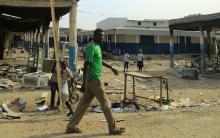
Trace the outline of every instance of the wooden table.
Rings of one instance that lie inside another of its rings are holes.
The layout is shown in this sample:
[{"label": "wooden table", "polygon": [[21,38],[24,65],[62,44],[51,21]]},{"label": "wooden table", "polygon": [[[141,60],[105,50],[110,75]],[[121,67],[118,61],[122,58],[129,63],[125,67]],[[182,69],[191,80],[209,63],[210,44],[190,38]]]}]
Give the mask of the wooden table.
[{"label": "wooden table", "polygon": [[162,85],[164,82],[167,94],[167,100],[169,103],[169,98],[168,83],[168,78],[163,76],[153,76],[149,75],[136,72],[125,72],[124,74],[125,78],[124,89],[124,100],[128,99],[126,97],[127,91],[126,93],[127,87],[127,77],[130,76],[133,78],[133,99],[137,97],[140,97],[136,95],[135,88],[135,78],[150,79],[158,79],[160,83],[160,107],[162,104]]}]

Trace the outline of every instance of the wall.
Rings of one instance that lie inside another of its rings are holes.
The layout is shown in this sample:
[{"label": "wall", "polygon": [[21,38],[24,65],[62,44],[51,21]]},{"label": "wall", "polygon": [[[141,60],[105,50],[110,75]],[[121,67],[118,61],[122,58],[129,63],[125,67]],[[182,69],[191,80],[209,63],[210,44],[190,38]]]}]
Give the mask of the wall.
[{"label": "wall", "polygon": [[[111,43],[104,43],[103,51],[104,50],[105,52],[108,48],[113,49],[119,49],[119,50],[122,54],[125,50],[127,51],[131,54],[137,54],[139,48],[143,49],[144,54],[162,54],[169,53],[170,49],[170,37],[168,36],[160,36],[159,45],[158,42],[158,37],[156,36],[139,36],[139,43],[135,42],[137,41],[137,39],[135,35],[117,35],[117,42],[115,46],[114,41],[114,35],[111,35]],[[198,42],[199,39],[195,37],[194,38],[186,37],[186,45],[185,42],[185,37],[183,36],[178,39],[176,38],[178,37],[174,36],[174,52],[175,54],[194,53],[199,53],[200,51],[200,45]]]},{"label": "wall", "polygon": [[135,27],[139,26],[146,27],[158,27],[162,28],[160,27],[164,28],[168,28],[168,20],[161,20],[163,21],[159,20],[139,20],[141,21],[133,20],[127,20],[127,22],[125,26],[131,26]]},{"label": "wall", "polygon": [[118,43],[137,43],[137,36],[135,35],[117,35],[116,39]]}]

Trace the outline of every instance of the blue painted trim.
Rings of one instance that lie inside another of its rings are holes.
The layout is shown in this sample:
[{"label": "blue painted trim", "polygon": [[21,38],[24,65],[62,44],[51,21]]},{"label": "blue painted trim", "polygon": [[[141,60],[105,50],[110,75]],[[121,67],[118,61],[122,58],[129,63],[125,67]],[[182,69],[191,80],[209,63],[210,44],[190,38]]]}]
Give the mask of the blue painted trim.
[{"label": "blue painted trim", "polygon": [[[186,45],[183,43],[178,44],[174,43],[173,50],[174,54],[194,53],[200,53],[200,44],[198,43],[194,43],[190,44],[190,43]],[[151,47],[147,47],[144,51],[143,49],[144,54],[160,54],[169,53],[170,51],[170,44],[168,43],[153,43],[155,44]],[[140,49],[141,44],[133,43],[117,43],[116,47],[116,51],[118,51],[120,50],[122,54],[123,54],[125,50],[129,52],[131,54],[137,54],[138,52],[139,47]],[[103,51],[107,52],[110,45],[110,49],[115,51],[115,47],[114,43],[106,44],[108,43],[103,43],[102,50]]]},{"label": "blue painted trim", "polygon": [[76,65],[77,55],[78,51],[77,53],[78,50],[78,47],[76,46],[69,46],[69,66],[72,71],[76,71]]}]

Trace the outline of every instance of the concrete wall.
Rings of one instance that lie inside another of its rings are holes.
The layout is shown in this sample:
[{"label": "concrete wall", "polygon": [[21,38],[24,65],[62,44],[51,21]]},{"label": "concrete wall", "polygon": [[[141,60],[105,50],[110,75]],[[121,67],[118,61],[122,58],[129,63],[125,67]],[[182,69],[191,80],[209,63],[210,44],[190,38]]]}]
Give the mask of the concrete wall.
[{"label": "concrete wall", "polygon": [[191,43],[200,43],[200,38],[198,37],[191,37]]},{"label": "concrete wall", "polygon": [[135,35],[117,35],[117,42],[120,43],[136,43],[137,41],[137,36]]},{"label": "concrete wall", "polygon": [[[103,50],[106,51],[106,49],[110,47],[110,49],[115,49],[122,52],[121,53],[126,50],[127,51],[131,54],[137,54],[138,50],[138,49],[142,48],[145,54],[160,54],[169,53],[170,47],[170,37],[168,36],[159,36],[160,37],[159,44],[158,43],[158,36],[155,36],[153,38],[153,44],[151,48],[145,48],[143,47],[143,43],[140,43],[140,36],[139,39],[139,43],[137,43],[137,36],[135,35],[117,35],[117,42],[115,46],[114,35],[112,35],[111,38],[111,43],[105,43]],[[199,53],[200,50],[199,39],[198,37],[194,37],[190,38],[191,37],[186,37],[186,45],[185,42],[185,37],[183,36],[178,38],[180,39],[177,42],[177,36],[174,36],[174,52],[175,54],[192,53]],[[148,43],[144,44],[147,46],[151,45],[151,41],[148,45]]]},{"label": "concrete wall", "polygon": [[141,21],[133,20],[127,20],[127,22],[126,26],[131,26],[135,27],[139,26],[146,27],[157,27],[164,28],[168,28],[168,24],[169,26],[168,21],[169,20],[139,20]]}]

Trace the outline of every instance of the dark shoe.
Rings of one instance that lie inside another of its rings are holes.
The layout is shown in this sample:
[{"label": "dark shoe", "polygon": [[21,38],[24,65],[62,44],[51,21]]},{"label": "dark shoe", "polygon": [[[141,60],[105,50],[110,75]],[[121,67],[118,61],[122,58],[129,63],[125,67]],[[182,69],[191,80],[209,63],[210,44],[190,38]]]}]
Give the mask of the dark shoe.
[{"label": "dark shoe", "polygon": [[49,109],[50,110],[54,110],[56,108],[54,106],[50,106]]},{"label": "dark shoe", "polygon": [[120,135],[125,132],[125,128],[123,128],[119,127],[118,129],[117,127],[115,131],[111,131],[110,130],[109,135]]},{"label": "dark shoe", "polygon": [[74,127],[72,128],[68,128],[66,129],[66,133],[82,133],[82,132],[78,127]]}]

